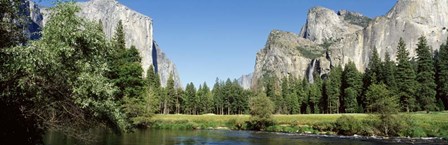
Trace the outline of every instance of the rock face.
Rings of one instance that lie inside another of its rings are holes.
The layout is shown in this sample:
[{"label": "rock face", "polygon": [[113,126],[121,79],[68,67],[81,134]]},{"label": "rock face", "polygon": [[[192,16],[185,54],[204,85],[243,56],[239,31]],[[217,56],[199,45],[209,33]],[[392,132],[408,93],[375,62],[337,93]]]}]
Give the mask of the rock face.
[{"label": "rock face", "polygon": [[250,74],[244,75],[243,75],[237,80],[239,85],[245,89],[248,90],[246,89],[250,89],[252,83],[252,79],[253,75],[251,72]]},{"label": "rock face", "polygon": [[181,85],[179,76],[174,63],[167,57],[165,53],[162,52],[162,50],[154,40],[154,42],[152,52],[152,59],[158,61],[153,63],[154,67],[157,71],[156,71],[160,76],[160,80],[163,86],[165,87],[171,74],[172,75],[175,83],[175,87],[177,88],[181,88],[182,87]]},{"label": "rock face", "polygon": [[22,9],[23,9],[26,16],[29,16],[27,20],[28,22],[28,30],[25,31],[26,36],[32,40],[35,40],[40,38],[40,33],[41,29],[43,26],[43,16],[40,9],[34,2],[25,0],[22,0],[23,4]]},{"label": "rock face", "polygon": [[[405,41],[411,57],[416,57],[415,49],[417,41],[420,36],[426,36],[429,45],[435,50],[445,41],[448,35],[447,29],[448,25],[448,0],[399,0],[396,4],[386,15],[371,19],[360,14],[343,10],[337,12],[321,7],[316,7],[309,10],[306,23],[302,28],[299,34],[287,32],[275,31],[271,32],[265,47],[257,53],[256,64],[253,79],[252,87],[257,87],[257,83],[261,80],[264,75],[271,74],[279,78],[291,75],[300,78],[306,77],[312,83],[312,73],[317,71],[321,76],[330,70],[332,66],[339,65],[344,65],[350,61],[354,61],[359,71],[364,71],[369,62],[369,58],[372,49],[377,49],[382,60],[387,52],[395,59],[398,40],[402,37]],[[299,50],[296,48],[314,48],[312,49]]]},{"label": "rock face", "polygon": [[[153,23],[151,18],[135,11],[119,3],[115,0],[89,0],[91,1],[77,3],[81,9],[79,16],[95,22],[102,22],[104,32],[108,38],[112,38],[115,32],[116,27],[119,21],[122,21],[124,28],[126,47],[129,47],[133,45],[137,48],[142,58],[142,66],[145,75],[150,65],[153,65],[160,76],[162,86],[166,86],[167,81],[170,73],[172,73],[175,81],[175,86],[181,87],[179,76],[175,66],[162,51],[155,42],[153,38]],[[44,16],[43,20],[37,22],[44,26],[48,15],[47,10],[41,10]]]}]

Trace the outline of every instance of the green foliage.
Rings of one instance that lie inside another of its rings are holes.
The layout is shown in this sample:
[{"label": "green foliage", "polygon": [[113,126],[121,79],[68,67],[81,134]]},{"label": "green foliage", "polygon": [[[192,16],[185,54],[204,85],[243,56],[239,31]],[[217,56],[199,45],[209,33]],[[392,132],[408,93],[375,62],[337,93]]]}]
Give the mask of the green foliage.
[{"label": "green foliage", "polygon": [[389,89],[395,91],[397,86],[395,74],[396,74],[396,66],[395,62],[391,61],[390,58],[390,54],[387,52],[386,51],[385,57],[385,61],[383,63],[383,69],[382,73],[383,79],[382,79],[385,85],[386,84]]},{"label": "green foliage", "polygon": [[440,99],[442,100],[445,107],[445,111],[448,107],[448,44],[447,46],[448,38],[446,42],[440,46],[440,51],[439,49],[438,57],[436,65],[437,70],[437,93]]},{"label": "green foliage", "polygon": [[231,119],[226,123],[229,128],[235,130],[244,130],[248,127],[247,126],[246,122],[242,119],[236,118],[238,119],[233,118],[235,119]]},{"label": "green foliage", "polygon": [[26,37],[23,30],[27,30],[27,21],[28,19],[25,14],[25,9],[20,8],[24,2],[20,0],[0,0],[0,49],[1,49],[22,44],[26,42]]},{"label": "green foliage", "polygon": [[366,95],[368,103],[368,111],[376,113],[376,117],[378,118],[378,123],[377,127],[379,131],[380,130],[383,135],[387,136],[391,135],[395,135],[399,132],[400,128],[400,119],[394,114],[397,114],[399,110],[398,101],[396,97],[391,93],[387,90],[386,85],[382,84],[378,85],[374,84],[369,87],[369,88]]},{"label": "green foliage", "polygon": [[381,85],[376,84],[372,84],[374,85],[369,86],[368,90],[366,94],[366,104],[370,104],[367,107],[367,112],[373,112],[386,113],[395,112],[398,110],[394,110],[387,111],[390,109],[395,109],[399,106],[395,106],[398,104],[390,104],[388,97],[390,98],[391,94],[392,95],[384,84],[379,84]]},{"label": "green foliage", "polygon": [[344,14],[344,20],[345,20],[352,24],[358,25],[363,27],[367,27],[367,26],[372,19],[368,18],[368,17],[356,15],[349,12],[348,13],[347,12],[345,16]]},{"label": "green foliage", "polygon": [[343,92],[340,101],[341,99],[342,110],[340,111],[346,112],[350,112],[352,113],[357,111],[355,110],[358,110],[358,99],[359,95],[360,97],[362,85],[361,75],[358,71],[354,63],[350,61],[345,67],[343,72],[342,75],[342,79],[341,90],[343,90]]},{"label": "green foliage", "polygon": [[161,84],[160,83],[160,78],[158,74],[156,73],[154,68],[151,64],[147,71],[146,78],[146,85],[151,88],[160,88]]},{"label": "green foliage", "polygon": [[414,97],[417,88],[417,84],[418,84],[415,79],[416,77],[414,69],[412,66],[411,61],[410,63],[409,53],[406,49],[406,44],[405,44],[403,39],[400,39],[398,46],[397,58],[398,64],[396,72],[396,77],[397,87],[399,94],[400,99],[400,103],[402,107],[402,110],[407,111],[407,112],[415,110],[416,106],[416,102],[415,95]]},{"label": "green foliage", "polygon": [[344,102],[345,112],[348,113],[356,113],[357,111],[358,104],[357,101],[357,95],[358,93],[354,88],[350,87],[345,89],[344,90],[344,94],[345,94],[344,98]]},{"label": "green foliage", "polygon": [[420,107],[424,110],[428,111],[432,111],[436,109],[436,93],[435,74],[434,70],[435,72],[434,64],[430,48],[427,44],[426,38],[423,36],[419,38],[419,43],[416,45],[418,46],[416,50],[418,58],[417,60],[418,68],[416,80],[417,80],[419,84],[416,92],[416,96],[418,96],[418,102],[420,103]]},{"label": "green foliage", "polygon": [[257,96],[253,97],[249,100],[250,112],[250,116],[251,114],[250,120],[248,123],[248,128],[255,130],[263,130],[272,125],[273,125],[272,113],[274,110],[274,103],[267,97],[263,94],[258,94]]},{"label": "green foliage", "polygon": [[353,135],[357,133],[359,128],[360,128],[360,122],[352,116],[342,115],[341,117],[337,119],[334,126],[337,133],[341,135]]},{"label": "green foliage", "polygon": [[105,77],[109,66],[107,57],[111,55],[111,51],[103,33],[101,32],[97,23],[87,21],[76,16],[76,13],[81,9],[72,2],[67,3],[58,3],[51,11],[48,22],[43,30],[43,37],[39,40],[31,43],[27,46],[17,47],[6,49],[2,52],[7,56],[5,61],[9,64],[3,66],[2,81],[7,81],[9,86],[5,86],[6,90],[2,90],[3,98],[6,99],[19,98],[30,102],[31,106],[23,110],[31,116],[39,116],[38,125],[46,129],[59,130],[71,136],[75,136],[79,139],[87,140],[89,136],[84,136],[83,131],[87,131],[92,128],[100,126],[107,126],[112,128],[117,131],[124,131],[128,129],[130,125],[125,113],[120,110],[119,102],[116,101],[113,96],[116,89],[109,79]]},{"label": "green foliage", "polygon": [[126,48],[125,37],[123,25],[121,20],[120,20],[117,25],[116,27],[115,34],[113,38],[114,47],[120,50],[124,50]]},{"label": "green foliage", "polygon": [[299,47],[298,48],[297,46],[297,50],[299,50],[300,54],[305,57],[311,59],[313,59],[324,56],[325,51],[323,50],[318,49],[318,47],[316,48]]},{"label": "green foliage", "polygon": [[[7,61],[15,57],[4,52],[12,47],[21,45],[26,43],[26,35],[23,30],[28,29],[27,20],[29,19],[25,14],[25,9],[21,9],[21,7],[24,2],[20,0],[0,0],[0,109],[0,116],[3,116],[0,120],[0,144],[14,144],[31,145],[40,144],[42,141],[42,135],[45,130],[41,125],[43,121],[35,114],[28,112],[35,104],[31,99],[35,96],[31,94],[27,95],[23,88],[19,88],[18,82],[15,78],[19,79],[22,74],[15,74],[11,75],[11,67],[8,65],[14,65]],[[18,73],[20,71],[14,71]]]},{"label": "green foliage", "polygon": [[322,80],[319,75],[315,75],[314,79],[315,77],[314,83],[309,85],[308,90],[308,95],[307,104],[309,108],[310,113],[316,113],[316,114],[320,112],[319,107],[319,101],[321,100],[322,94]]},{"label": "green foliage", "polygon": [[301,94],[303,90],[302,90],[300,82],[296,80],[293,76],[289,76],[289,78],[287,86],[288,86],[286,90],[288,91],[283,91],[283,88],[282,91],[283,92],[284,92],[285,98],[285,102],[287,114],[296,114],[300,112],[300,106],[299,106],[301,101],[299,100],[300,94]]},{"label": "green foliage", "polygon": [[163,107],[162,113],[164,114],[168,114],[175,111],[175,106],[174,106],[177,100],[176,95],[176,90],[174,85],[174,81],[173,74],[171,73],[168,79],[166,88],[164,89],[164,93],[166,93],[161,96],[162,99],[161,102],[163,104],[162,109]]},{"label": "green foliage", "polygon": [[197,114],[196,108],[197,110],[196,97],[196,89],[193,83],[188,83],[190,84],[187,84],[185,92],[185,112],[188,114]]},{"label": "green foliage", "polygon": [[328,98],[327,100],[328,104],[327,102],[328,113],[337,113],[339,112],[340,104],[340,100],[339,100],[341,93],[341,85],[342,79],[341,81],[342,71],[342,67],[340,66],[336,66],[336,67],[332,69],[327,80],[326,81],[326,87],[325,92]]}]

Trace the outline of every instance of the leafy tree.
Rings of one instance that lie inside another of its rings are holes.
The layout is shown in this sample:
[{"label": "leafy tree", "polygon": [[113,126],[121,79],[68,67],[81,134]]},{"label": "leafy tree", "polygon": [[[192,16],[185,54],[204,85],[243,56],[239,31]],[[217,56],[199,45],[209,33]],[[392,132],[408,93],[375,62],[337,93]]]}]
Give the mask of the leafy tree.
[{"label": "leafy tree", "polygon": [[114,96],[115,87],[105,75],[109,65],[106,57],[110,55],[110,49],[104,35],[98,28],[97,23],[87,21],[75,15],[81,9],[72,2],[67,3],[58,3],[51,11],[50,18],[43,30],[43,36],[40,40],[30,43],[29,46],[22,46],[1,50],[5,57],[5,61],[10,65],[3,65],[2,70],[2,90],[2,100],[16,101],[21,101],[28,102],[29,106],[23,106],[21,112],[26,116],[35,121],[36,125],[46,130],[58,130],[70,136],[74,136],[79,139],[89,139],[88,130],[100,126],[107,126],[117,131],[122,131],[127,130],[130,125],[124,112],[120,110],[119,103],[114,100]]},{"label": "leafy tree", "polygon": [[267,128],[268,126],[273,125],[272,113],[274,110],[274,104],[267,96],[262,93],[261,93],[254,97],[253,97],[249,100],[250,114],[251,115],[249,123],[249,128],[251,128],[255,130],[263,130]]},{"label": "leafy tree", "polygon": [[[26,43],[26,35],[23,31],[27,29],[26,20],[27,17],[23,15],[25,10],[20,8],[24,2],[20,0],[0,0],[0,109],[0,116],[3,116],[0,120],[0,144],[14,144],[33,145],[42,143],[42,134],[44,133],[45,129],[40,126],[43,121],[37,116],[25,111],[20,108],[28,108],[33,107],[35,101],[29,100],[32,96],[28,96],[24,93],[16,92],[21,90],[17,88],[9,88],[12,87],[18,87],[17,81],[14,79],[8,78],[8,74],[10,70],[7,65],[12,65],[8,60],[15,56],[13,56],[4,53],[13,47]],[[21,74],[16,74],[16,78],[18,79]]]},{"label": "leafy tree", "polygon": [[341,90],[343,90],[341,98],[341,105],[342,109],[341,112],[353,113],[358,111],[358,96],[360,96],[361,88],[362,86],[361,75],[358,71],[354,63],[355,62],[350,61],[345,67],[343,72],[342,75],[342,79]]},{"label": "leafy tree", "polygon": [[417,83],[415,80],[416,77],[415,72],[410,61],[409,54],[409,53],[406,49],[406,45],[402,38],[400,38],[397,49],[398,49],[397,56],[398,65],[397,67],[396,76],[397,88],[399,93],[400,101],[403,110],[408,112],[411,111],[415,110],[416,106],[416,100],[414,95],[416,91]]},{"label": "leafy tree", "polygon": [[385,136],[389,136],[392,133],[397,132],[397,130],[395,130],[397,125],[395,120],[397,120],[396,116],[393,116],[398,113],[399,110],[398,101],[396,97],[392,95],[390,91],[388,90],[386,85],[382,84],[378,85],[379,84],[374,84],[369,87],[369,88],[366,95],[368,103],[368,110],[372,112],[375,112],[380,122],[379,127],[382,132]]},{"label": "leafy tree", "polygon": [[7,47],[15,46],[19,44],[22,44],[26,42],[26,35],[24,34],[24,30],[28,28],[26,22],[27,24],[27,17],[24,15],[26,10],[25,8],[21,8],[24,2],[20,0],[0,0],[0,49],[9,48]]},{"label": "leafy tree", "polygon": [[342,79],[341,81],[342,73],[342,67],[340,66],[336,66],[336,67],[332,69],[327,80],[326,81],[326,93],[328,100],[328,113],[339,113],[340,104],[340,100],[339,99],[341,95],[341,85]]},{"label": "leafy tree", "polygon": [[416,48],[418,58],[417,59],[418,67],[417,76],[417,80],[419,84],[419,86],[416,93],[416,96],[418,96],[418,101],[420,104],[422,109],[428,111],[430,111],[435,110],[436,106],[435,101],[436,103],[436,93],[435,74],[434,70],[435,72],[434,64],[431,52],[429,47],[427,44],[426,38],[423,36],[419,38],[419,42],[417,45],[417,50]]}]

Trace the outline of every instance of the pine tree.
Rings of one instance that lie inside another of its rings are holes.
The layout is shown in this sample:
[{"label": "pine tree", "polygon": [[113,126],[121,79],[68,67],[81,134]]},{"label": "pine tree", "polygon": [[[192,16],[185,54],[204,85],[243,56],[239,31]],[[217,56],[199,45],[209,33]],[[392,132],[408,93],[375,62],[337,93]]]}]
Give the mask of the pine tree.
[{"label": "pine tree", "polygon": [[[309,100],[309,91],[310,85],[305,77],[304,79],[303,77],[300,89],[302,90],[302,91],[298,93],[300,97],[299,96],[300,109],[302,114],[308,114],[310,111],[308,102]],[[302,94],[299,94],[300,93]]]},{"label": "pine tree", "polygon": [[265,90],[267,97],[268,97],[273,101],[275,105],[275,109],[274,109],[276,113],[280,113],[281,112],[282,102],[283,100],[280,93],[280,89],[278,83],[277,77],[275,75],[273,76],[268,76],[264,78],[265,80]]},{"label": "pine tree", "polygon": [[444,110],[448,109],[448,44],[448,40],[447,38],[447,42],[441,45],[439,51],[437,65],[437,70],[438,70],[437,74],[438,78],[437,85],[437,93],[439,97],[442,101],[445,107]]},{"label": "pine tree", "polygon": [[280,112],[278,112],[282,114],[286,114],[290,111],[289,110],[288,106],[287,101],[290,100],[290,93],[289,84],[288,80],[289,81],[287,77],[283,77],[282,79],[281,90],[281,99],[280,97],[281,102],[279,102],[279,108]]},{"label": "pine tree", "polygon": [[328,107],[328,113],[332,114],[333,113],[339,113],[340,103],[339,99],[341,95],[341,87],[342,67],[339,65],[332,69],[327,80],[326,93],[328,99],[327,103]]},{"label": "pine tree", "polygon": [[399,94],[400,99],[400,103],[402,107],[403,110],[408,112],[410,111],[414,111],[416,107],[415,102],[416,104],[416,100],[414,95],[416,91],[416,87],[417,83],[415,79],[416,77],[415,72],[410,61],[409,54],[409,53],[406,49],[406,45],[402,38],[400,38],[397,49],[398,49],[397,55],[398,67],[397,65],[396,77],[397,87]]},{"label": "pine tree", "polygon": [[205,81],[202,86],[202,92],[201,103],[202,109],[201,109],[203,114],[208,113],[210,113],[212,111],[213,107],[213,99],[211,95],[210,89],[206,83]]},{"label": "pine tree", "polygon": [[341,101],[342,112],[351,113],[357,112],[359,110],[358,105],[358,97],[361,93],[362,85],[361,75],[358,71],[354,62],[350,61],[345,67],[343,72],[342,75],[342,85],[341,83],[342,91]]},{"label": "pine tree", "polygon": [[164,114],[168,114],[172,111],[174,111],[174,109],[176,102],[176,90],[174,84],[174,82],[173,73],[170,73],[167,83],[167,85],[165,89],[165,93],[166,93],[164,97],[163,98],[163,112]]},{"label": "pine tree", "polygon": [[434,69],[435,71],[432,55],[426,39],[423,35],[422,37],[419,38],[419,43],[416,45],[418,46],[416,50],[418,58],[417,59],[418,67],[417,76],[417,80],[419,84],[418,91],[417,89],[416,96],[418,96],[418,101],[420,104],[420,106],[423,110],[428,111],[432,111],[436,109],[436,93],[435,74]]},{"label": "pine tree", "polygon": [[223,99],[222,86],[223,86],[219,79],[217,78],[213,87],[212,93],[213,95],[213,100],[215,108],[215,112],[216,114],[220,114],[223,115]]},{"label": "pine tree", "polygon": [[376,84],[383,81],[382,78],[383,78],[381,72],[382,72],[381,61],[379,57],[378,51],[377,51],[376,47],[372,49],[372,55],[370,58],[370,60],[368,66],[368,70],[366,73],[366,74],[368,77],[369,78],[368,85],[372,84]]},{"label": "pine tree", "polygon": [[385,55],[385,60],[383,66],[383,75],[381,75],[385,78],[383,80],[385,84],[386,84],[389,89],[389,90],[394,91],[396,90],[396,81],[395,77],[396,71],[395,73],[396,67],[396,66],[395,62],[391,61],[390,56],[390,55],[387,51]]},{"label": "pine tree", "polygon": [[177,99],[176,108],[176,114],[186,114],[185,111],[185,102],[184,98],[185,94],[183,89],[179,87],[178,89],[177,87],[176,94],[176,101]]},{"label": "pine tree", "polygon": [[314,83],[309,85],[308,101],[308,105],[310,109],[310,113],[316,113],[316,114],[320,113],[319,106],[319,100],[321,99],[322,95],[322,81],[321,77],[317,74],[315,74],[314,78]]},{"label": "pine tree", "polygon": [[192,82],[188,84],[187,84],[185,92],[185,109],[188,114],[197,114],[196,109],[195,103],[196,97],[196,89],[193,83]]},{"label": "pine tree", "polygon": [[147,72],[146,77],[146,85],[151,88],[155,88],[155,81],[156,73],[155,73],[153,65],[150,65],[150,66],[147,71],[146,74]]},{"label": "pine tree", "polygon": [[365,104],[365,96],[369,86],[373,84],[379,84],[380,82],[384,82],[383,77],[383,73],[382,75],[383,69],[382,64],[377,51],[376,47],[375,47],[371,49],[372,53],[370,57],[370,60],[368,65],[363,76],[363,87],[362,94],[359,96],[358,101],[359,106],[365,108],[367,104]]},{"label": "pine tree", "polygon": [[302,91],[300,89],[296,89],[299,85],[299,88],[301,84],[291,75],[289,77],[289,85],[288,83],[289,89],[289,93],[287,99],[288,97],[287,104],[289,112],[287,113],[291,114],[295,114],[299,113],[300,109],[299,106],[300,104],[298,96],[298,91]]},{"label": "pine tree", "polygon": [[113,38],[114,46],[115,47],[121,50],[124,50],[126,48],[125,37],[123,25],[121,20],[120,20],[117,25],[116,27],[115,34]]}]

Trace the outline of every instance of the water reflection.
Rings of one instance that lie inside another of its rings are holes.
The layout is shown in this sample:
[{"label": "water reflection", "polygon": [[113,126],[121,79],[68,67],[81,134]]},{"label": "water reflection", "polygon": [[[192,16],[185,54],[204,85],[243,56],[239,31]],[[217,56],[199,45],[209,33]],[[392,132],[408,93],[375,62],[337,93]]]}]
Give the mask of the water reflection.
[{"label": "water reflection", "polygon": [[[149,129],[147,130],[140,130],[133,133],[118,135],[105,132],[99,132],[95,134],[98,135],[98,142],[93,144],[102,145],[207,145],[283,145],[306,145],[310,144],[321,145],[368,145],[383,144],[387,143],[380,140],[367,140],[348,138],[327,137],[309,136],[304,136],[288,134],[267,133],[263,132],[241,131],[215,130],[155,130]],[[48,145],[70,145],[81,144],[56,132],[50,132],[45,137],[45,143]],[[387,144],[399,144],[390,142]]]}]

